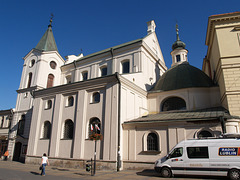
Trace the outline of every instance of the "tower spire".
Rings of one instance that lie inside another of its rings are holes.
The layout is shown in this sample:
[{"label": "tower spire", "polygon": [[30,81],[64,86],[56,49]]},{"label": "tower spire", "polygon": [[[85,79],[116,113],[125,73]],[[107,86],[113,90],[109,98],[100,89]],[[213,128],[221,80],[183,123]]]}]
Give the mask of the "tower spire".
[{"label": "tower spire", "polygon": [[35,48],[36,49],[40,50],[41,51],[58,51],[55,40],[53,35],[52,28],[52,20],[54,16],[53,15],[52,13],[51,15],[47,31],[45,33],[42,37],[39,42]]}]

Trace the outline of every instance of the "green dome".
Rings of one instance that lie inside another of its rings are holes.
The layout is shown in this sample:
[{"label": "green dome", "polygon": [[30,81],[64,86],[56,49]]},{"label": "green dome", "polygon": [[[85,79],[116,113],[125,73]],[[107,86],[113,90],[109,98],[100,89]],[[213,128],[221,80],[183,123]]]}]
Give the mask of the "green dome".
[{"label": "green dome", "polygon": [[199,69],[195,67],[190,65],[188,62],[184,62],[184,63],[174,66],[165,72],[160,78],[157,82],[152,90],[153,91],[158,91],[158,90],[162,91],[166,91],[180,89],[184,88],[203,87],[210,87],[215,86],[213,82],[204,72]]}]

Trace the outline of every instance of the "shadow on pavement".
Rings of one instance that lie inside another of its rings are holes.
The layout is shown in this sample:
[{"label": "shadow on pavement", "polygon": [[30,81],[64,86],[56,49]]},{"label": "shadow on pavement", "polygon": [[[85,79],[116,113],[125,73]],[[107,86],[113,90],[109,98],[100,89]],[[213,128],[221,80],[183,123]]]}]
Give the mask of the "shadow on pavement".
[{"label": "shadow on pavement", "polygon": [[90,176],[92,175],[81,173],[75,173],[73,174],[84,176]]},{"label": "shadow on pavement", "polygon": [[150,169],[144,169],[143,171],[135,173],[138,174],[136,175],[143,176],[156,177],[160,177],[160,174],[155,171],[156,170]]},{"label": "shadow on pavement", "polygon": [[50,168],[54,170],[65,171],[69,171],[69,169],[65,169],[57,168]]},{"label": "shadow on pavement", "polygon": [[30,171],[32,172],[29,173],[36,175],[40,175],[40,173]]},{"label": "shadow on pavement", "polygon": [[[190,178],[199,179],[223,179],[221,180],[226,179],[226,177],[212,176],[201,176],[191,175],[187,176],[186,174],[186,176],[182,175],[177,175],[173,177],[177,178],[192,179]],[[140,176],[156,177],[161,177],[160,173],[157,173],[155,170],[151,169],[144,169],[143,171],[135,173]]]}]

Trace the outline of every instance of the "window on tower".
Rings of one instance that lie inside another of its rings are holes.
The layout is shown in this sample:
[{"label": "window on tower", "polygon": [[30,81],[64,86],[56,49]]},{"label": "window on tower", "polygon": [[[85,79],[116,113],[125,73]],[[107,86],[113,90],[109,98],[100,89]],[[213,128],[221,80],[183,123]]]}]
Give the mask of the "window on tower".
[{"label": "window on tower", "polygon": [[53,87],[54,79],[54,75],[52,74],[50,74],[48,75],[47,88]]},{"label": "window on tower", "polygon": [[35,60],[33,58],[30,62],[29,67],[33,67],[35,63]]},{"label": "window on tower", "polygon": [[180,62],[181,60],[181,59],[180,55],[176,55],[176,62]]},{"label": "window on tower", "polygon": [[29,88],[31,85],[32,77],[32,73],[29,73],[28,80],[27,88]]}]

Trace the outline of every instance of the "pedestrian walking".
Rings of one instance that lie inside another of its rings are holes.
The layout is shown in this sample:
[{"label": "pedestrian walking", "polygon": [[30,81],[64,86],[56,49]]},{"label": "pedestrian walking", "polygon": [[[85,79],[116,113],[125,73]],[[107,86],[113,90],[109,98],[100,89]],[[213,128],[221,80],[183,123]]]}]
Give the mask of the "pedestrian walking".
[{"label": "pedestrian walking", "polygon": [[41,173],[42,176],[45,176],[45,171],[46,165],[50,165],[49,164],[48,158],[45,152],[42,157],[41,164],[42,168],[40,169],[42,170]]},{"label": "pedestrian walking", "polygon": [[4,154],[4,161],[7,161],[9,154],[8,149]]}]

